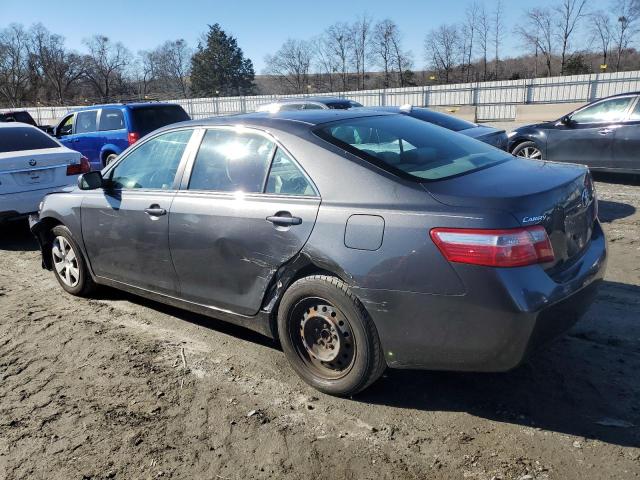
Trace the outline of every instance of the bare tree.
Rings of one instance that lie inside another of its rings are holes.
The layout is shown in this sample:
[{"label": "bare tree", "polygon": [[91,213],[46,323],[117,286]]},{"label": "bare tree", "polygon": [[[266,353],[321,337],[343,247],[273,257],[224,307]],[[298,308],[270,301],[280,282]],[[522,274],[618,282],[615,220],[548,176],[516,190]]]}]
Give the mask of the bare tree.
[{"label": "bare tree", "polygon": [[613,28],[610,15],[603,11],[596,11],[589,16],[592,33],[592,40],[598,43],[602,56],[601,64],[606,65],[613,38]]},{"label": "bare tree", "polygon": [[377,23],[373,29],[373,52],[376,64],[383,69],[384,76],[384,80],[383,84],[384,88],[389,88],[391,81],[391,76],[394,62],[393,61],[394,52],[393,47],[393,38],[397,33],[397,25],[388,18]]},{"label": "bare tree", "polygon": [[636,0],[617,0],[614,7],[614,13],[617,19],[614,29],[614,34],[616,61],[616,71],[619,71],[621,67],[624,53],[628,48],[632,38],[637,32],[636,24],[640,14],[640,3]]},{"label": "bare tree", "polygon": [[276,53],[265,57],[266,71],[267,73],[280,76],[285,84],[292,93],[304,93],[308,90],[310,69],[313,59],[313,48],[310,42],[292,39],[288,39]]},{"label": "bare tree", "polygon": [[489,48],[489,38],[491,27],[489,18],[486,10],[484,4],[483,4],[480,10],[478,18],[478,41],[482,54],[483,76],[483,80],[487,80],[488,46]]},{"label": "bare tree", "polygon": [[562,3],[554,8],[557,18],[558,34],[561,45],[561,63],[560,74],[564,75],[570,41],[571,37],[582,18],[586,16],[586,0],[562,0]]},{"label": "bare tree", "polygon": [[547,72],[547,76],[551,76],[552,72],[552,58],[554,46],[553,41],[554,37],[554,33],[552,12],[548,9],[533,8],[525,13],[525,20],[521,25],[516,28],[516,33],[527,43],[536,47],[542,54],[545,58]]},{"label": "bare tree", "polygon": [[21,25],[16,24],[12,24],[0,32],[0,95],[5,99],[7,103],[13,107],[19,106],[23,101],[29,88],[30,72],[31,68],[30,58],[31,54],[30,49],[30,39],[28,33]]},{"label": "bare tree", "polygon": [[431,31],[427,36],[425,40],[425,56],[427,60],[431,62],[434,68],[440,77],[445,83],[449,83],[452,79],[452,73],[456,65],[456,58],[459,48],[460,36],[456,25],[441,25],[440,27]]},{"label": "bare tree", "polygon": [[475,1],[467,6],[465,13],[465,19],[463,27],[464,31],[464,36],[467,40],[464,62],[466,63],[465,67],[466,71],[466,80],[467,82],[471,81],[472,75],[472,59],[474,51],[474,44],[479,26],[479,19],[480,7],[477,1]]},{"label": "bare tree", "polygon": [[409,74],[412,75],[411,70],[413,66],[412,52],[408,51],[404,51],[402,47],[402,37],[398,28],[395,29],[395,34],[391,36],[392,56],[398,75],[398,83],[400,87],[406,86]]},{"label": "bare tree", "polygon": [[57,104],[64,105],[72,87],[77,84],[84,74],[84,69],[82,57],[76,53],[67,50],[62,36],[50,32],[41,24],[36,24],[31,29],[31,41],[33,53],[38,70],[46,82],[47,90],[47,96],[54,95]]},{"label": "bare tree", "polygon": [[167,41],[156,50],[156,54],[159,59],[161,69],[160,76],[169,90],[178,91],[182,98],[187,98],[188,94],[188,79],[191,67],[191,59],[193,52],[184,39],[177,39],[179,40]]},{"label": "bare tree", "polygon": [[499,51],[502,41],[504,33],[503,30],[504,26],[503,22],[504,10],[504,6],[501,0],[497,0],[493,13],[492,25],[493,31],[492,41],[495,51],[495,78],[499,78]]},{"label": "bare tree", "polygon": [[88,55],[85,56],[85,77],[87,81],[94,89],[94,93],[105,101],[109,101],[114,93],[121,93],[124,85],[125,69],[130,64],[131,58],[131,54],[120,42],[114,43],[107,36],[97,35],[84,42],[89,51]]},{"label": "bare tree", "polygon": [[[328,91],[334,91],[335,79],[335,75],[339,70],[340,65],[337,58],[333,53],[330,39],[326,33],[325,33],[311,40],[312,45],[314,50],[315,66],[320,75],[318,83],[324,87],[328,87]],[[322,84],[322,80],[326,81],[325,85]]]},{"label": "bare tree", "polygon": [[351,28],[345,23],[337,23],[327,28],[325,32],[326,40],[326,44],[329,54],[333,56],[339,69],[342,89],[344,91],[348,90],[349,70],[349,62],[351,42]]},{"label": "bare tree", "polygon": [[371,35],[371,20],[369,16],[364,14],[352,25],[351,38],[353,49],[353,57],[356,68],[356,72],[360,79],[359,88],[365,89],[366,60],[370,49]]}]

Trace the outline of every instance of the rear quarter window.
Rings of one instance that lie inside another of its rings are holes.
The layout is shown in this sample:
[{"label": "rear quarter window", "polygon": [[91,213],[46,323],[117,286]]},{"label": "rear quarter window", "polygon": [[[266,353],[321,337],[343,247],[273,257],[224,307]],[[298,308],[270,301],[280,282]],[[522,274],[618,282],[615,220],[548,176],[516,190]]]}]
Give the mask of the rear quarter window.
[{"label": "rear quarter window", "polygon": [[152,131],[164,126],[190,119],[188,115],[180,105],[151,105],[149,106],[131,108],[131,116],[133,120],[133,130],[143,136]]},{"label": "rear quarter window", "polygon": [[19,151],[34,150],[52,148],[58,148],[59,144],[53,139],[43,132],[35,128],[21,127],[13,128],[0,128],[0,153]]}]

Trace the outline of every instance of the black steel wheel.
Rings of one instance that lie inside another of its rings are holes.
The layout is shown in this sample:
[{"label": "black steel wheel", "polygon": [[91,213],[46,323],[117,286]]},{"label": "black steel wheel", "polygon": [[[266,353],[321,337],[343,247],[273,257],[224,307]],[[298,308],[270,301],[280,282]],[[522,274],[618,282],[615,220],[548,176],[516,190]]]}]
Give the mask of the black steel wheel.
[{"label": "black steel wheel", "polygon": [[283,296],[278,313],[278,333],[284,352],[292,366],[303,380],[323,392],[335,395],[346,396],[355,394],[373,383],[382,373],[386,365],[375,325],[357,299],[343,281],[331,276],[317,275],[300,279],[290,286]]}]

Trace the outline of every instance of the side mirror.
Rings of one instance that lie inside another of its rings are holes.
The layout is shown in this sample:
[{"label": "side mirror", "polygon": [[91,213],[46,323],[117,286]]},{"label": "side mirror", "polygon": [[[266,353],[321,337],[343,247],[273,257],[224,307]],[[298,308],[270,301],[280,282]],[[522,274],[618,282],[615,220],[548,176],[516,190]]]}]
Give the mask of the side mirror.
[{"label": "side mirror", "polygon": [[100,171],[91,171],[78,176],[78,187],[82,190],[93,190],[101,188],[104,186],[104,180]]},{"label": "side mirror", "polygon": [[567,126],[572,124],[572,120],[571,120],[570,116],[566,115],[562,117],[560,121],[562,124]]}]

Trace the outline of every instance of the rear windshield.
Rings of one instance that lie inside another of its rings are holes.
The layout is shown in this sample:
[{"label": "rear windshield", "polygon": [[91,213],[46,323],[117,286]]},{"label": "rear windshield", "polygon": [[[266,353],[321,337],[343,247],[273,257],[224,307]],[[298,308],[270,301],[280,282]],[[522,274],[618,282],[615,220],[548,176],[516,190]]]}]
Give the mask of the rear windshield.
[{"label": "rear windshield", "polygon": [[148,106],[132,108],[132,113],[134,128],[136,132],[143,136],[152,131],[164,126],[174,123],[189,120],[188,114],[178,105],[152,105]]},{"label": "rear windshield", "polygon": [[359,107],[362,107],[363,105],[355,101],[349,100],[346,100],[342,101],[335,101],[325,102],[325,106],[326,105],[331,109],[347,109]]},{"label": "rear windshield", "polygon": [[0,128],[0,153],[19,151],[55,148],[60,147],[52,138],[43,132],[35,128],[23,127],[17,127],[13,128]]},{"label": "rear windshield", "polygon": [[322,125],[313,131],[316,135],[333,144],[398,175],[415,180],[437,180],[467,173],[507,161],[513,157],[491,146],[443,128],[403,115],[398,114],[349,119]]},{"label": "rear windshield", "polygon": [[450,115],[421,108],[413,108],[410,114],[410,116],[429,122],[456,132],[476,127],[475,124],[462,119],[457,118]]}]

